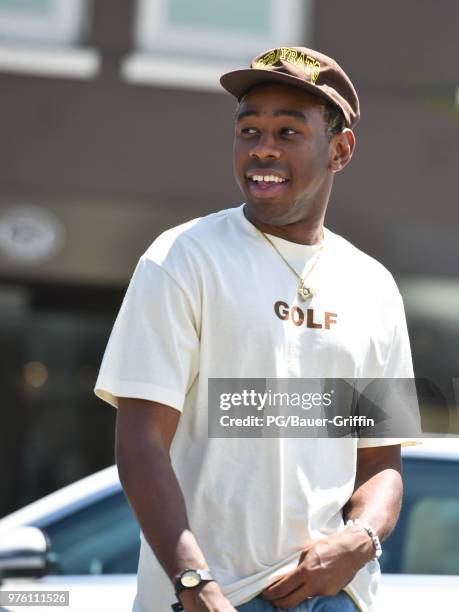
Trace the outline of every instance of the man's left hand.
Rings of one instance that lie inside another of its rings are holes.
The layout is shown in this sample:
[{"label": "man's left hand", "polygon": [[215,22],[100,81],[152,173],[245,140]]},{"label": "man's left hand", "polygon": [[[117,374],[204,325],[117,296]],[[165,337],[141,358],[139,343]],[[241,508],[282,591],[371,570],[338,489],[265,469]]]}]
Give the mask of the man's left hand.
[{"label": "man's left hand", "polygon": [[295,607],[309,597],[321,595],[335,595],[352,580],[357,571],[373,558],[375,553],[372,540],[362,528],[354,526],[347,528],[340,532],[317,541],[306,548],[301,554],[298,565],[294,570],[284,575],[262,592],[261,595],[276,607],[285,608]]}]

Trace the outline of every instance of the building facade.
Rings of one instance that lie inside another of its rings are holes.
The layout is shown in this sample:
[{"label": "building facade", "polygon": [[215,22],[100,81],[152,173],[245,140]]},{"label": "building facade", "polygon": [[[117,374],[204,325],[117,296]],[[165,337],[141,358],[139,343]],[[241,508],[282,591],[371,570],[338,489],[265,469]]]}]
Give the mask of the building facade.
[{"label": "building facade", "polygon": [[[138,257],[162,230],[212,211],[238,205],[241,197],[232,177],[231,156],[234,100],[218,86],[218,74],[247,64],[258,51],[279,45],[306,45],[336,57],[353,78],[360,95],[363,116],[357,130],[358,149],[350,166],[337,179],[326,223],[387,266],[396,276],[405,299],[417,374],[450,380],[459,378],[459,252],[456,172],[459,166],[457,41],[458,5],[407,0],[376,5],[357,0],[352,5],[308,0],[234,0],[230,2],[201,0],[0,0],[0,341],[1,418],[0,439],[0,516],[43,494],[114,461],[114,413],[91,393],[112,324]],[[445,412],[425,411],[430,427],[451,428],[452,391]]]}]

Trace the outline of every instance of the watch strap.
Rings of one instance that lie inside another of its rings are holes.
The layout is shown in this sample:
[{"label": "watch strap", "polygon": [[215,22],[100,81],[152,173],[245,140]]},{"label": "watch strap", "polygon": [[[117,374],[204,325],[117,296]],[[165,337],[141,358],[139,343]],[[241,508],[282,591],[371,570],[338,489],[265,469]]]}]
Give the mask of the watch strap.
[{"label": "watch strap", "polygon": [[210,570],[206,569],[200,569],[195,571],[200,575],[202,581],[213,581],[214,579],[212,575]]},{"label": "watch strap", "polygon": [[[177,578],[174,585],[176,594],[178,594],[184,590],[189,589],[195,588],[204,582],[208,582],[214,580],[210,570],[206,569],[188,568],[182,572]],[[192,572],[191,571],[196,573],[200,576],[200,581],[198,585],[190,587],[185,586],[181,581],[182,576],[188,572]]]}]

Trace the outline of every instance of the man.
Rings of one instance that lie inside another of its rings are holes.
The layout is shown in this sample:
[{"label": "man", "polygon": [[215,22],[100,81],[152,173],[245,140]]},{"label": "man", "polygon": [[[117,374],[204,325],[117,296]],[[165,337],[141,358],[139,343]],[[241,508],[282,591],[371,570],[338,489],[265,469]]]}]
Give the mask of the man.
[{"label": "man", "polygon": [[371,610],[379,576],[379,543],[394,529],[401,503],[400,440],[386,439],[264,436],[209,437],[208,424],[219,408],[207,400],[210,379],[249,379],[400,378],[412,376],[411,358],[402,301],[391,275],[380,264],[322,226],[335,175],[349,163],[355,147],[354,126],[359,118],[359,101],[350,79],[333,60],[311,49],[281,47],[262,54],[246,69],[223,75],[221,84],[240,100],[235,115],[234,172],[246,204],[186,223],[161,235],[139,260],[112,332],[94,391],[118,409],[116,454],[120,478],[142,529],[136,612],[166,612],[178,598],[186,612],[260,612],[276,610]]}]

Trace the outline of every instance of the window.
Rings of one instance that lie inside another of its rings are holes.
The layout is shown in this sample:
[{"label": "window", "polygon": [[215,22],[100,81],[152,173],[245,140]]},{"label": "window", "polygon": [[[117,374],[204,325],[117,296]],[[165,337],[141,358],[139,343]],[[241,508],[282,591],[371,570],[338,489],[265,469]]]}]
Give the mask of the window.
[{"label": "window", "polygon": [[2,41],[33,43],[44,43],[66,45],[79,43],[83,32],[86,3],[81,0],[0,0],[0,37]]},{"label": "window", "polygon": [[127,80],[140,81],[155,80],[177,86],[194,87],[218,87],[218,76],[224,71],[249,64],[251,58],[267,48],[284,45],[302,45],[309,37],[311,0],[284,0],[280,2],[272,0],[231,0],[193,0],[138,0],[135,34],[135,44],[139,52],[129,59],[123,68]]},{"label": "window", "polygon": [[99,68],[98,57],[94,51],[78,47],[84,39],[87,23],[88,10],[90,3],[86,0],[0,0],[0,71],[36,73],[48,76],[72,76],[84,78],[95,74]]},{"label": "window", "polygon": [[[30,277],[26,283],[0,281],[0,380],[2,392],[0,406],[2,420],[7,426],[0,426],[0,468],[2,492],[0,496],[0,517],[57,489],[113,462],[115,411],[101,409],[100,400],[92,393],[99,366],[116,313],[122,301],[124,292],[122,288],[110,289],[89,284],[78,286],[71,284],[45,282],[43,278],[34,280]],[[28,266],[22,265],[16,269],[31,270]]]},{"label": "window", "polygon": [[405,459],[403,466],[405,488],[401,514],[395,530],[383,545],[384,552],[380,559],[382,571],[389,573],[432,574],[459,575],[459,471],[457,462],[447,460]]},{"label": "window", "polygon": [[407,533],[407,541],[404,552],[401,566],[404,573],[422,574],[459,574],[459,497],[449,497],[446,491],[443,497],[427,497],[416,503],[411,511],[410,523]]},{"label": "window", "polygon": [[86,507],[50,525],[41,527],[50,538],[52,566],[48,573],[58,575],[95,575],[118,574],[136,574],[140,545],[139,528],[123,493],[119,492]]}]

